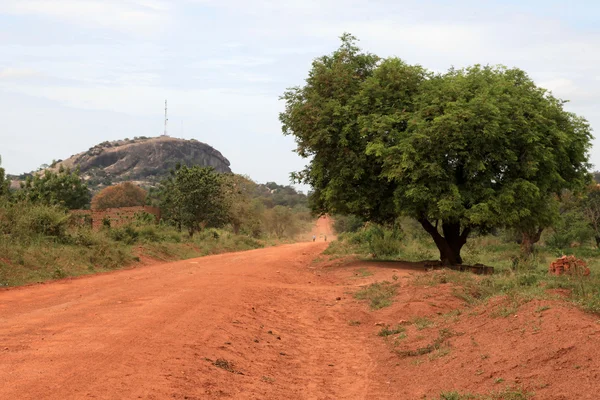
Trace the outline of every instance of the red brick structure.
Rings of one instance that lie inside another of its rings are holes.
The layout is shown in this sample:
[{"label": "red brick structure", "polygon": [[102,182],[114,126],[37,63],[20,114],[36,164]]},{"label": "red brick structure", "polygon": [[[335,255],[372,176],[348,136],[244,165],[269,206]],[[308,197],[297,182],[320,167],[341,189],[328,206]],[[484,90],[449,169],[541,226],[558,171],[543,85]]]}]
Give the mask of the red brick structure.
[{"label": "red brick structure", "polygon": [[105,221],[109,221],[111,227],[118,227],[134,221],[141,214],[150,214],[154,216],[157,222],[159,221],[161,216],[159,208],[148,206],[139,206],[135,207],[127,207],[102,210],[75,210],[71,211],[71,215],[78,217],[81,225],[89,224],[92,229],[100,229],[105,223]]},{"label": "red brick structure", "polygon": [[586,262],[573,256],[564,256],[559,258],[552,262],[549,268],[549,273],[556,275],[561,275],[565,274],[582,276],[586,276],[590,275],[590,270],[587,266]]}]

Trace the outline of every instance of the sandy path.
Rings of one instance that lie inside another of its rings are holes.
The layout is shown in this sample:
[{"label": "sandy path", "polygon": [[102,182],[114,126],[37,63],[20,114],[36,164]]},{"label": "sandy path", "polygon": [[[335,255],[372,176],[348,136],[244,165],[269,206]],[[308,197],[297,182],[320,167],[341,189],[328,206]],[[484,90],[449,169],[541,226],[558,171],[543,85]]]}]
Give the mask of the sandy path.
[{"label": "sandy path", "polygon": [[[337,311],[340,307],[336,298],[344,295],[342,288],[336,289],[327,277],[318,276],[311,263],[327,245],[323,242],[311,242],[253,251],[215,256],[0,292],[0,399],[55,399],[88,398],[108,399],[199,398],[222,397],[267,399],[292,398],[362,398],[367,390],[370,358],[361,340],[348,330],[346,317]],[[234,373],[218,368],[210,362],[223,359],[233,363]]]}]

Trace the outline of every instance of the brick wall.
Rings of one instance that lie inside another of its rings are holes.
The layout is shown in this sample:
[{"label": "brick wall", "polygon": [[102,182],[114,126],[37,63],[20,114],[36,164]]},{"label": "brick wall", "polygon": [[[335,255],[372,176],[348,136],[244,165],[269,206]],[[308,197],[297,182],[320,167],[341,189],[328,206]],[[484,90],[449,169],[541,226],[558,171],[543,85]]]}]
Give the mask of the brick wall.
[{"label": "brick wall", "polygon": [[89,224],[94,229],[99,229],[103,226],[103,222],[107,217],[110,221],[110,227],[116,227],[124,225],[135,220],[137,213],[147,213],[155,216],[157,223],[160,219],[160,209],[155,207],[147,206],[139,206],[137,207],[127,207],[102,210],[74,210],[70,213],[80,219],[79,224],[84,225]]}]

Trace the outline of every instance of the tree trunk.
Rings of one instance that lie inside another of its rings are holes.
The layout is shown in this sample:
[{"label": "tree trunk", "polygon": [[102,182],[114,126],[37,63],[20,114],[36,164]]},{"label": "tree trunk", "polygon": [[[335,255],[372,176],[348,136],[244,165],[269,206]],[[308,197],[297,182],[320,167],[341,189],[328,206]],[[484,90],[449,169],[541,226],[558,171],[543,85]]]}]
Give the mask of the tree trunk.
[{"label": "tree trunk", "polygon": [[600,236],[595,236],[595,240],[598,248],[600,248]]},{"label": "tree trunk", "polygon": [[431,224],[429,220],[425,218],[422,218],[418,220],[426,231],[428,232],[433,239],[440,253],[440,259],[443,265],[453,265],[462,264],[463,261],[460,254],[462,248],[466,241],[471,229],[467,227],[461,232],[461,228],[460,223],[443,222],[442,225],[443,237],[438,231],[437,227]]},{"label": "tree trunk", "polygon": [[521,252],[523,256],[528,257],[533,253],[534,249],[534,245],[540,240],[542,232],[543,232],[543,228],[540,228],[536,231],[523,231],[522,234],[521,248]]}]

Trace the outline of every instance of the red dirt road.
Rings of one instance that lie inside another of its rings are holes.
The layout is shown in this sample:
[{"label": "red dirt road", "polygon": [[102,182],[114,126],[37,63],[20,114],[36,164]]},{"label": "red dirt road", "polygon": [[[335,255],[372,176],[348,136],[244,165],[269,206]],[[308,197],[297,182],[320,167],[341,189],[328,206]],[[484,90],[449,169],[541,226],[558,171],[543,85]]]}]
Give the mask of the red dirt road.
[{"label": "red dirt road", "polygon": [[[436,358],[403,359],[391,352],[390,341],[378,336],[376,322],[395,323],[421,315],[433,316],[432,320],[462,305],[448,286],[425,288],[409,286],[410,274],[422,273],[406,264],[399,270],[395,264],[320,262],[326,243],[319,241],[202,258],[29,287],[0,291],[0,399],[310,399],[407,399],[438,398],[440,391],[457,389],[481,393],[500,388],[499,377],[507,384],[522,384],[536,393],[535,399],[597,399],[600,368],[598,345],[600,330],[597,318],[552,302],[542,318],[535,313],[540,304],[533,304],[513,318],[490,319],[483,311],[461,319],[452,329],[464,332],[452,339],[452,351]],[[360,285],[377,280],[391,280],[394,274],[402,285],[394,306],[374,312],[351,295]],[[438,335],[438,326],[418,330],[410,325],[404,347],[411,348]],[[365,268],[375,275],[362,277],[357,268]],[[361,326],[351,326],[350,321],[361,321]]]}]

